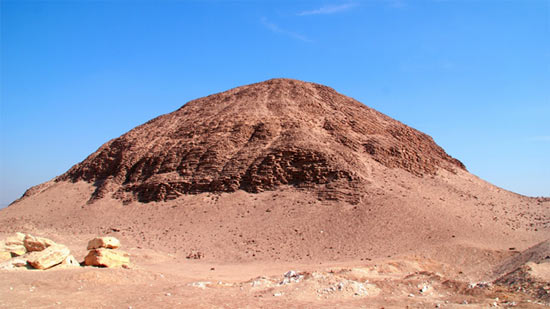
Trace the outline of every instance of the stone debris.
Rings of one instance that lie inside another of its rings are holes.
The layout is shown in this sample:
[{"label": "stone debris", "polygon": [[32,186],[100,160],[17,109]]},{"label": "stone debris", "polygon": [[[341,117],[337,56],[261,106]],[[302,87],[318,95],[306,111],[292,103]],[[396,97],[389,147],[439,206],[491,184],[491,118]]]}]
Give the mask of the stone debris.
[{"label": "stone debris", "polygon": [[24,240],[26,236],[24,233],[16,232],[15,235],[7,237],[4,242],[5,245],[8,246],[24,246]]},{"label": "stone debris", "polygon": [[208,286],[210,286],[212,283],[208,281],[201,281],[197,282],[193,282],[188,285],[190,286],[199,288],[204,289]]},{"label": "stone debris", "polygon": [[424,292],[428,291],[429,287],[430,286],[425,284],[423,285],[422,286],[419,291],[421,293],[426,293]]},{"label": "stone debris", "polygon": [[304,277],[304,275],[297,272],[293,270],[290,270],[283,275],[283,279],[279,284],[279,285],[283,285],[291,283],[296,283],[301,281]]},{"label": "stone debris", "polygon": [[80,264],[73,255],[69,255],[61,262],[60,266],[71,267],[80,267]]},{"label": "stone debris", "polygon": [[[57,244],[52,240],[45,238],[22,233],[16,233],[0,242],[0,270],[13,270],[19,268],[31,268],[45,270],[54,267],[66,268],[69,267],[80,267],[81,265],[70,252],[69,248],[61,244]],[[120,241],[113,237],[98,237],[88,241],[88,248],[92,248],[88,253],[84,262],[85,265],[105,267],[118,267],[129,268],[130,261],[129,256],[126,252],[115,249],[120,247]]]},{"label": "stone debris", "polygon": [[14,257],[23,255],[28,252],[24,245],[24,239],[26,235],[22,233],[16,233],[13,235],[8,237],[4,240],[0,242],[0,261],[6,261]]},{"label": "stone debris", "polygon": [[87,246],[87,250],[97,249],[99,248],[116,249],[120,247],[120,242],[117,238],[113,237],[99,237],[93,239],[89,241]]},{"label": "stone debris", "polygon": [[27,258],[28,264],[37,269],[47,269],[62,263],[70,254],[70,250],[66,246],[58,244],[54,244],[49,246],[41,251],[34,251],[29,254]]},{"label": "stone debris", "polygon": [[25,257],[14,257],[7,261],[0,263],[0,270],[11,270],[22,267],[27,267],[27,261]]},{"label": "stone debris", "polygon": [[350,286],[354,293],[354,296],[368,296],[369,294],[366,287],[365,288],[365,284],[359,282],[353,281],[352,281],[350,285]]},{"label": "stone debris", "polygon": [[6,245],[3,250],[5,252],[6,252],[10,253],[12,257],[24,255],[26,252],[27,254],[27,249],[22,245]]},{"label": "stone debris", "polygon": [[89,266],[108,267],[110,268],[115,267],[119,267],[128,266],[130,262],[129,256],[125,251],[120,250],[101,248],[90,250],[84,260],[84,264]]},{"label": "stone debris", "polygon": [[328,287],[318,290],[317,293],[322,294],[332,294],[337,292],[339,293],[344,292],[349,295],[354,295],[352,296],[360,297],[369,296],[368,288],[367,287],[368,283],[366,282],[364,283],[352,280],[342,279],[342,280]]},{"label": "stone debris", "polygon": [[201,252],[196,250],[192,250],[186,257],[188,259],[199,259],[204,258],[204,254]]},{"label": "stone debris", "polygon": [[491,288],[492,284],[490,282],[482,281],[483,282],[474,283],[470,283],[468,286],[469,289],[479,288],[482,289]]},{"label": "stone debris", "polygon": [[4,251],[0,251],[0,262],[4,262],[10,260],[12,258],[12,254],[10,252]]},{"label": "stone debris", "polygon": [[271,282],[268,278],[261,276],[263,277],[258,277],[250,281],[251,288],[252,287],[257,287],[255,288],[264,287],[268,287],[273,285],[272,280]]},{"label": "stone debris", "polygon": [[25,246],[27,252],[40,251],[44,250],[45,249],[50,246],[55,245],[55,242],[49,239],[41,237],[36,237],[29,234],[27,234],[24,239],[24,248]]},{"label": "stone debris", "polygon": [[106,267],[119,267],[128,268],[130,263],[129,254],[123,251],[118,249],[120,246],[120,241],[114,237],[98,237],[89,241],[87,247],[89,251],[84,261],[84,264],[89,266]]}]

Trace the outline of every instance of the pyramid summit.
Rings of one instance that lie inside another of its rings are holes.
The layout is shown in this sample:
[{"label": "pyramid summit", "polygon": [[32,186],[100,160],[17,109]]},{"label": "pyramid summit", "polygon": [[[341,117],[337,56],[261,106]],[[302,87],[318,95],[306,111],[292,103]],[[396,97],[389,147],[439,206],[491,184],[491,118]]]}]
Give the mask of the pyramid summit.
[{"label": "pyramid summit", "polygon": [[419,177],[435,174],[439,168],[452,172],[466,169],[461,162],[451,157],[427,135],[407,126],[323,85],[289,79],[273,79],[240,87],[188,102],[176,111],[158,117],[101,146],[97,151],[56,179],[56,181],[86,181],[97,186],[89,201],[108,196],[128,202],[136,200],[142,202],[173,200],[182,195],[206,192],[233,192],[239,190],[254,193],[289,186],[314,191],[320,199],[336,199],[357,204],[369,189],[371,169],[381,167],[401,169]]}]

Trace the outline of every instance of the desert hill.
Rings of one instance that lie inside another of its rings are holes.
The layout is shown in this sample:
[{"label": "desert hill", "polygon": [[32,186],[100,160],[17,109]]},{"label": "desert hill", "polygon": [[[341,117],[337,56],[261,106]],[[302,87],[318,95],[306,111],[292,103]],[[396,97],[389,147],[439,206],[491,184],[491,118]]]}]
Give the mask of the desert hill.
[{"label": "desert hill", "polygon": [[451,157],[427,135],[411,128],[325,86],[289,79],[275,79],[233,89],[189,102],[176,111],[156,118],[101,146],[97,151],[62,175],[44,184],[29,189],[22,198],[0,212],[0,229],[7,233],[22,227],[61,234],[115,234],[126,242],[183,254],[199,250],[206,259],[221,261],[277,260],[292,261],[361,260],[405,254],[421,254],[439,259],[468,264],[485,255],[488,264],[495,262],[511,248],[525,249],[549,237],[549,200],[522,196],[496,187],[469,173],[461,162]]},{"label": "desert hill", "polygon": [[400,168],[418,176],[433,175],[440,168],[452,171],[465,168],[460,162],[450,157],[427,136],[325,86],[288,79],[275,79],[237,88],[190,102],[174,112],[154,119],[107,143],[86,159],[55,180],[58,181],[85,181],[97,185],[92,199],[111,195],[126,202],[137,200],[141,202],[164,201],[176,198],[184,194],[232,192],[239,190],[254,193],[276,189],[284,184],[319,192],[321,198],[342,198],[359,203],[369,183],[371,159],[389,168]]}]

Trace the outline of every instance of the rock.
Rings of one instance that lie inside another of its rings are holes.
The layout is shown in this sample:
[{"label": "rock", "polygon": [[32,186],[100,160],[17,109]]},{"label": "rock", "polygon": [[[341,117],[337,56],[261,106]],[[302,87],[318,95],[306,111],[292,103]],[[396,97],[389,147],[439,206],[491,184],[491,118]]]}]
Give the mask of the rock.
[{"label": "rock", "polygon": [[80,267],[80,264],[73,255],[69,255],[61,262],[60,266],[71,267]]},{"label": "rock", "polygon": [[299,282],[304,276],[301,274],[293,270],[290,270],[283,275],[283,281],[282,281],[278,284],[281,285],[287,284],[293,282]]},{"label": "rock", "polygon": [[204,258],[204,254],[201,252],[196,250],[192,250],[186,257],[188,259],[199,259]]},{"label": "rock", "polygon": [[35,237],[29,234],[27,234],[24,239],[24,246],[28,252],[39,251],[41,251],[53,245],[55,245],[55,242],[49,239],[40,237]]},{"label": "rock", "polygon": [[26,236],[25,234],[17,232],[15,235],[11,236],[6,238],[4,242],[6,246],[14,246],[12,245],[19,246],[23,246],[24,244],[24,240]]},{"label": "rock", "polygon": [[11,253],[6,251],[0,251],[0,262],[4,262],[10,260],[12,257]]},{"label": "rock", "polygon": [[359,282],[353,281],[351,281],[350,284],[351,288],[353,291],[355,296],[368,296],[368,292],[364,284]]},{"label": "rock", "polygon": [[19,256],[21,257],[16,257],[11,259],[10,262],[14,267],[26,267],[28,264],[26,257],[27,256]]},{"label": "rock", "polygon": [[193,282],[187,285],[199,288],[204,289],[207,287],[209,287],[212,283],[208,281],[202,281],[198,282]]},{"label": "rock", "polygon": [[27,251],[25,247],[21,245],[8,245],[10,246],[5,246],[3,250],[4,251],[11,253],[11,255],[12,257],[24,255]]},{"label": "rock", "polygon": [[422,293],[426,293],[424,292],[428,291],[429,287],[428,285],[423,285],[422,288],[420,288],[419,292]]},{"label": "rock", "polygon": [[292,270],[291,270],[286,273],[284,275],[285,278],[290,278],[297,277],[298,275],[296,271]]},{"label": "rock", "polygon": [[91,266],[108,267],[113,267],[128,266],[130,261],[129,256],[126,252],[119,250],[100,248],[90,250],[84,261],[85,265]]},{"label": "rock", "polygon": [[21,267],[25,267],[27,266],[27,262],[26,258],[22,257],[14,257],[16,258],[11,258],[10,260],[0,263],[0,270],[12,270]]},{"label": "rock", "polygon": [[89,250],[101,248],[116,249],[120,247],[120,242],[117,238],[113,237],[100,237],[92,239],[88,243],[87,250]]},{"label": "rock", "polygon": [[27,258],[27,262],[34,268],[39,269],[47,269],[52,267],[63,262],[70,254],[70,250],[66,246],[58,244],[53,244],[43,250],[30,253]]}]

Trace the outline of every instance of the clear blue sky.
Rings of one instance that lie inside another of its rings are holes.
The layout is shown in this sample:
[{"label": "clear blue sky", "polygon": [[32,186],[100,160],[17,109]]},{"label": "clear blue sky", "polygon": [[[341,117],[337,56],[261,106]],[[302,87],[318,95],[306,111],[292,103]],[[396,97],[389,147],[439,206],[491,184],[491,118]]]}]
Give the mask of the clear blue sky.
[{"label": "clear blue sky", "polygon": [[471,172],[501,187],[527,195],[550,195],[550,0],[525,0],[507,1],[488,0],[468,1],[419,0],[323,1],[3,1],[1,5],[1,102],[0,205],[4,205],[19,197],[27,188],[55,177],[82,160],[105,142],[154,117],[175,110],[189,100],[238,86],[277,77],[286,77],[325,84],[411,126],[427,133],[450,154],[464,162]]}]

